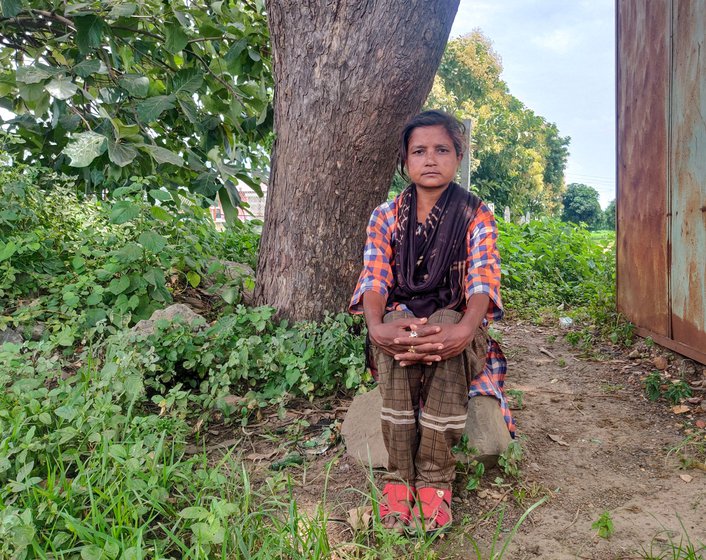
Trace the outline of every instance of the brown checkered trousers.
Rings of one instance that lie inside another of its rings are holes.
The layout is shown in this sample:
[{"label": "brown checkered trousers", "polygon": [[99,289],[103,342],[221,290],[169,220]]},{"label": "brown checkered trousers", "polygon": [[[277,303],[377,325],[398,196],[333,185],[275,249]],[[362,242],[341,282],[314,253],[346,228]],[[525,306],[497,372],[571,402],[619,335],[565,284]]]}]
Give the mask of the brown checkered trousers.
[{"label": "brown checkered trousers", "polygon": [[[392,476],[411,486],[450,489],[455,477],[455,461],[451,450],[459,441],[464,431],[466,421],[470,380],[484,368],[487,349],[487,331],[480,329],[467,349],[460,355],[432,365],[416,364],[404,367],[374,345],[372,349],[379,376],[378,380],[382,397],[381,423],[384,441],[389,455],[388,472]],[[432,314],[427,324],[451,324],[460,322],[462,313],[443,308]],[[412,315],[403,311],[393,311],[384,315],[384,323]]]}]

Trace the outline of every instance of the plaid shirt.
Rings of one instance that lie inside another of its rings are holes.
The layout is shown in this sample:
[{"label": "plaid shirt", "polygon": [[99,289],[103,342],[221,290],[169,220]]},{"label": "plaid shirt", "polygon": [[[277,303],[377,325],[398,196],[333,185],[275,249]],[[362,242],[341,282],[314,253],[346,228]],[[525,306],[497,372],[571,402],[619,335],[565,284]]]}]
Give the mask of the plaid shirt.
[{"label": "plaid shirt", "polygon": [[[474,294],[488,294],[490,301],[485,321],[500,320],[503,316],[500,288],[501,266],[496,244],[497,238],[497,227],[493,212],[482,202],[469,226],[467,237],[467,272],[465,282],[466,301]],[[394,283],[394,266],[392,242],[396,235],[397,209],[401,199],[399,195],[393,199],[379,206],[372,213],[367,230],[367,239],[364,250],[363,267],[349,307],[351,313],[359,314],[363,312],[362,297],[365,292],[374,291],[387,297]],[[507,362],[496,341],[490,340],[485,369],[471,384],[469,396],[485,395],[496,397],[500,402],[503,414],[510,430],[514,436],[515,426],[503,390]],[[405,305],[392,303],[388,304],[388,310],[407,310]]]}]

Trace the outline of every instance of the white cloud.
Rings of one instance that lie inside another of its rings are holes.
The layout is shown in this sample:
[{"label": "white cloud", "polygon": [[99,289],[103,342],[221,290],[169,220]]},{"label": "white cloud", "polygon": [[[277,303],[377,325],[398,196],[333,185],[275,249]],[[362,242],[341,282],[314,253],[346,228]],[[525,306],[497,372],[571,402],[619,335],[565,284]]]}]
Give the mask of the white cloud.
[{"label": "white cloud", "polygon": [[560,54],[566,54],[578,43],[576,34],[569,29],[557,29],[549,33],[532,38],[532,43],[544,49]]}]

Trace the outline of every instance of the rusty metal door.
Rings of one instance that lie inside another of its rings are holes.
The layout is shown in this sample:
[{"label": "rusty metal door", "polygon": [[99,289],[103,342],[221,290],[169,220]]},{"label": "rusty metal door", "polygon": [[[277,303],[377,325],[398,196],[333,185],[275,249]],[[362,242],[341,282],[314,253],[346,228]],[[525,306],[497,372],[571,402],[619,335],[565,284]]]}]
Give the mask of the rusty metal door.
[{"label": "rusty metal door", "polygon": [[706,364],[706,0],[617,0],[617,167],[618,185],[617,208],[617,293],[619,310],[637,326],[638,333]]},{"label": "rusty metal door", "polygon": [[668,216],[668,155],[670,40],[670,5],[666,1],[622,0],[617,3],[617,86],[617,173],[619,189],[617,200],[617,296],[619,310],[638,326],[649,328],[651,332],[666,337],[670,336],[669,287],[669,261],[667,242]]},{"label": "rusty metal door", "polygon": [[706,298],[706,2],[702,0],[675,0],[672,10],[673,48],[673,64],[671,98],[670,200],[671,210],[671,279],[670,283],[672,336],[674,340],[706,355],[706,308],[704,302]]}]

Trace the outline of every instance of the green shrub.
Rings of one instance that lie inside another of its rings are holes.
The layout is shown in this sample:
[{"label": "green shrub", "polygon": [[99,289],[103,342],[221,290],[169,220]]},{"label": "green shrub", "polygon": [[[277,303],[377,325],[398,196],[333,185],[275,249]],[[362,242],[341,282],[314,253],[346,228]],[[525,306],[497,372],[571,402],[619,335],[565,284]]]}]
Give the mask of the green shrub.
[{"label": "green shrub", "polygon": [[119,368],[141,376],[150,390],[162,396],[178,384],[192,392],[192,399],[207,407],[223,407],[222,397],[229,394],[246,395],[260,403],[279,402],[287,396],[311,397],[331,394],[337,391],[355,388],[368,379],[364,375],[364,341],[357,333],[362,319],[345,314],[327,317],[320,323],[302,322],[291,325],[273,322],[274,309],[269,307],[247,308],[239,305],[233,313],[222,316],[210,326],[195,330],[186,323],[158,321],[152,334],[126,331],[109,338],[106,343],[105,370],[111,372]]},{"label": "green shrub", "polygon": [[546,219],[523,225],[517,225],[500,220],[498,245],[502,261],[502,280],[503,294],[510,308],[535,310],[541,307],[563,304],[573,306],[589,306],[605,300],[614,300],[615,280],[614,248],[612,243],[602,244],[596,242],[587,229],[573,224]]},{"label": "green shrub", "polygon": [[45,325],[46,336],[59,346],[68,347],[114,332],[149,316],[154,310],[170,303],[176,293],[197,286],[222,295],[224,303],[238,303],[239,281],[227,278],[219,261],[231,260],[255,264],[259,235],[256,224],[238,224],[222,233],[216,230],[202,199],[186,192],[156,188],[153,177],[133,178],[130,185],[117,189],[111,201],[101,201],[78,197],[69,179],[47,170],[28,167],[0,167],[0,318],[0,326],[28,327],[38,322]]}]

